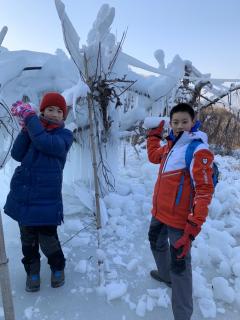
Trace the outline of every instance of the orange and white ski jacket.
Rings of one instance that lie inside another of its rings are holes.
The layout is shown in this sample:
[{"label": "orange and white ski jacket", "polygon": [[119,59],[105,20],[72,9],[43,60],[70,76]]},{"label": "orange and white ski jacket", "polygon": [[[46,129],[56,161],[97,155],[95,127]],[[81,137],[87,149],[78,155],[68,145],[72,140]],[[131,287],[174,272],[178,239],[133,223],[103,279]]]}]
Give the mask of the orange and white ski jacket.
[{"label": "orange and white ski jacket", "polygon": [[[207,135],[200,130],[195,132],[184,132],[175,144],[170,139],[165,146],[160,146],[160,142],[159,138],[152,136],[148,137],[147,144],[148,157],[151,163],[160,164],[158,177],[154,188],[152,213],[155,218],[168,225],[180,229],[184,229],[187,219],[192,221],[200,226],[205,222],[208,211],[208,206],[211,202],[212,196],[214,190],[212,178],[212,165],[214,157],[208,146],[207,139]],[[192,161],[190,166],[190,170],[186,169],[185,156],[187,147],[191,141],[196,139],[200,139],[204,142],[198,146],[194,152]],[[179,204],[175,203],[178,192],[182,175],[184,175],[183,188]],[[191,184],[190,175],[191,175],[193,186]]]}]

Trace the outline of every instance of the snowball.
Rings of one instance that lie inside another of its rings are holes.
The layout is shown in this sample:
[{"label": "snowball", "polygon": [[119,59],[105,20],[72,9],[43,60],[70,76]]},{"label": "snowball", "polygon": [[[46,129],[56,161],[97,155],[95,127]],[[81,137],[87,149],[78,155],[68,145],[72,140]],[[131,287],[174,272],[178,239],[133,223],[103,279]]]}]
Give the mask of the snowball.
[{"label": "snowball", "polygon": [[[211,248],[211,253],[213,256],[215,250],[218,248],[220,249],[223,254],[229,258],[232,256],[233,249],[232,246],[236,245],[236,240],[226,231],[219,231],[215,229],[214,230],[212,227],[211,232],[209,232],[209,238],[208,242],[209,244],[209,248]],[[218,245],[221,243],[221,246]],[[213,249],[214,247],[214,251]]]},{"label": "snowball", "polygon": [[114,209],[118,208],[122,208],[127,201],[128,201],[128,197],[124,196],[121,196],[117,194],[113,193],[109,193],[108,195],[104,197],[104,201],[108,209],[109,208]]},{"label": "snowball", "polygon": [[221,216],[223,212],[223,207],[221,202],[215,197],[213,197],[211,202],[209,206],[209,216],[212,218],[217,218]]},{"label": "snowball", "polygon": [[120,208],[116,208],[112,209],[110,208],[109,207],[108,212],[111,217],[117,217],[121,215],[121,209]]},{"label": "snowball", "polygon": [[146,214],[147,212],[147,214],[151,212],[152,207],[152,203],[148,202],[144,202],[142,205],[142,210],[143,214]]},{"label": "snowball", "polygon": [[221,277],[214,277],[212,281],[214,297],[219,300],[221,300],[227,303],[231,303],[234,301],[235,297],[235,293],[233,289],[229,286],[228,282],[225,278]]},{"label": "snowball", "polygon": [[200,298],[199,301],[199,307],[204,318],[215,318],[216,316],[216,305],[214,301],[214,300],[206,298]]},{"label": "snowball", "polygon": [[225,224],[225,222],[224,221],[214,220],[209,220],[211,219],[207,220],[210,222],[211,226],[212,227],[220,231],[224,230]]},{"label": "snowball", "polygon": [[160,296],[157,302],[157,305],[161,307],[168,308],[168,305],[172,304],[171,303],[169,296],[166,292],[163,292]]},{"label": "snowball", "polygon": [[170,303],[170,299],[168,294],[167,293],[167,289],[164,289],[159,288],[155,289],[147,289],[148,294],[152,297],[154,298],[158,298],[157,303],[158,306],[162,307],[167,308]]},{"label": "snowball", "polygon": [[105,295],[106,293],[106,287],[105,287],[102,285],[96,288],[96,290],[97,294],[101,296]]},{"label": "snowball", "polygon": [[70,219],[66,221],[64,225],[64,230],[69,231],[78,231],[84,228],[84,226],[82,222],[78,219],[71,219],[70,221]]},{"label": "snowball", "polygon": [[147,296],[147,299],[146,308],[148,311],[152,311],[155,305],[155,300],[149,296]]},{"label": "snowball", "polygon": [[31,306],[29,307],[24,310],[24,316],[28,319],[32,319],[34,312],[34,310],[33,306]]},{"label": "snowball", "polygon": [[112,280],[117,278],[118,276],[118,274],[116,270],[111,270],[107,272],[106,276],[108,280]]},{"label": "snowball", "polygon": [[122,297],[127,291],[127,284],[122,282],[118,283],[113,283],[106,285],[105,290],[106,290],[107,300],[109,301]]},{"label": "snowball", "polygon": [[127,226],[117,226],[116,229],[116,235],[121,239],[126,239],[128,237],[129,233],[129,232],[126,227]]},{"label": "snowball", "polygon": [[199,269],[194,270],[193,273],[193,294],[195,297],[202,298],[207,298],[211,300],[213,296],[212,291],[208,286],[206,279],[201,275],[201,269],[197,268]]},{"label": "snowball", "polygon": [[120,184],[119,182],[116,186],[116,188],[115,188],[119,195],[124,196],[126,196],[130,194],[131,190],[130,184],[129,186],[126,182]]},{"label": "snowball", "polygon": [[144,317],[146,312],[146,302],[143,301],[143,299],[140,299],[137,304],[136,310],[136,314],[141,317]]},{"label": "snowball", "polygon": [[97,249],[96,251],[97,255],[97,259],[103,261],[105,260],[106,256],[105,252],[101,249]]},{"label": "snowball", "polygon": [[132,259],[127,265],[126,267],[128,271],[132,271],[132,270],[136,269],[139,263],[137,259]]},{"label": "snowball", "polygon": [[108,214],[106,206],[103,200],[102,201],[101,197],[99,202],[100,204],[100,208],[101,224],[103,226],[105,226],[108,221]]},{"label": "snowball", "polygon": [[82,247],[84,245],[88,245],[90,241],[90,236],[86,237],[76,237],[71,240],[71,244],[73,248],[76,247]]},{"label": "snowball", "polygon": [[233,264],[232,267],[233,272],[235,275],[236,276],[240,277],[240,262],[237,262]]},{"label": "snowball", "polygon": [[122,298],[129,306],[130,310],[132,310],[136,309],[136,304],[131,301],[130,299],[130,295],[128,294],[127,294]]},{"label": "snowball", "polygon": [[146,190],[144,185],[142,184],[133,184],[132,183],[131,188],[132,193],[138,194],[144,196],[146,195]]},{"label": "snowball", "polygon": [[122,257],[118,255],[113,258],[113,262],[117,265],[121,265],[126,266],[126,264],[122,261]]},{"label": "snowball", "polygon": [[224,256],[221,251],[220,248],[217,248],[213,246],[209,247],[208,246],[208,250],[209,260],[213,261],[211,262],[217,264],[221,263],[224,258]]},{"label": "snowball", "polygon": [[240,276],[240,247],[238,246],[236,247],[233,248],[233,249],[231,261],[231,265],[233,273],[237,276]]},{"label": "snowball", "polygon": [[[147,163],[143,163],[140,169],[141,171],[141,175],[144,180],[144,184],[146,184],[147,183],[149,179],[153,179],[153,181],[154,183],[156,179],[156,175],[158,174],[159,167],[157,166],[155,166],[149,162],[145,162]],[[152,182],[151,187],[152,189],[154,185],[154,184]]]},{"label": "snowball", "polygon": [[235,288],[237,292],[238,290],[240,294],[240,277],[239,277],[235,279]]},{"label": "snowball", "polygon": [[78,272],[83,274],[86,273],[87,269],[87,260],[80,260],[76,266],[75,265],[74,271]]},{"label": "snowball", "polygon": [[161,296],[162,291],[165,291],[165,289],[158,288],[156,289],[147,289],[147,293],[152,297],[157,298],[159,298],[160,294]]},{"label": "snowball", "polygon": [[144,128],[149,129],[158,127],[161,121],[164,120],[165,122],[164,126],[169,126],[169,121],[170,123],[169,117],[146,117],[144,121],[143,126]]},{"label": "snowball", "polygon": [[231,267],[228,261],[225,260],[221,262],[219,266],[219,270],[218,270],[221,276],[223,276],[225,278],[229,278],[231,275]]},{"label": "snowball", "polygon": [[225,313],[225,309],[221,307],[218,307],[217,310],[218,313],[224,314]]}]

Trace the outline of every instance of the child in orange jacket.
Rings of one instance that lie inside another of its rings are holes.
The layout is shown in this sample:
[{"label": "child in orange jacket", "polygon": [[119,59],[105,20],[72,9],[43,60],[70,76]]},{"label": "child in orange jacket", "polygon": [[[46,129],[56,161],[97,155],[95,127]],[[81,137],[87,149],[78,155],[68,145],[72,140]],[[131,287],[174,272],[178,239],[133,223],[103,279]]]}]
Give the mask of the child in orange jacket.
[{"label": "child in orange jacket", "polygon": [[[210,204],[214,188],[212,178],[212,173],[213,155],[209,150],[207,142],[207,136],[203,131],[196,130],[194,120],[195,116],[194,111],[191,106],[185,103],[181,103],[172,108],[170,115],[170,124],[172,129],[167,139],[167,144],[161,147],[160,142],[164,126],[164,121],[161,122],[157,128],[148,131],[147,148],[149,160],[153,163],[160,164],[159,175],[154,189],[152,215],[152,218],[149,231],[149,239],[152,252],[157,266],[157,270],[153,270],[149,273],[154,279],[164,282],[172,288],[172,307],[175,320],[190,320],[193,311],[192,292],[192,278],[191,257],[190,253],[191,243],[199,233],[202,225],[205,221],[208,213],[208,205]],[[189,171],[186,167],[185,157],[187,148],[193,140],[201,140],[201,142],[195,150],[193,156]]]}]

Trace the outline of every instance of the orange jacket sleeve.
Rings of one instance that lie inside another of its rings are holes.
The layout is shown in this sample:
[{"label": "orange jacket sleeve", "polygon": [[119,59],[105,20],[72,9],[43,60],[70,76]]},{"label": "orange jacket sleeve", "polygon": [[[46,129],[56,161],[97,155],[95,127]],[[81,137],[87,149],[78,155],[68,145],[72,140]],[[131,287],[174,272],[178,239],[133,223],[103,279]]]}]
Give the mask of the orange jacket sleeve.
[{"label": "orange jacket sleeve", "polygon": [[161,163],[161,161],[163,156],[166,152],[166,146],[161,147],[160,144],[160,139],[154,136],[150,136],[152,137],[148,137],[147,142],[147,146],[148,158],[150,162],[157,164]]},{"label": "orange jacket sleeve", "polygon": [[192,175],[195,187],[195,195],[193,201],[193,213],[189,216],[189,220],[201,226],[205,221],[208,214],[208,205],[210,204],[214,190],[212,175],[213,174],[212,165],[214,157],[210,151],[206,149],[202,149],[195,153],[193,165],[192,170]]}]

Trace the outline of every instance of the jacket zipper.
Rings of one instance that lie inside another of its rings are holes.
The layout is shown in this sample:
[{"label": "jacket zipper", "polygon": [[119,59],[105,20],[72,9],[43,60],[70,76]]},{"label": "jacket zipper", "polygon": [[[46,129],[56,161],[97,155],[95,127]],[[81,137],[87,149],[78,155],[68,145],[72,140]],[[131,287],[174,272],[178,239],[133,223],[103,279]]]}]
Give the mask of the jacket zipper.
[{"label": "jacket zipper", "polygon": [[[173,150],[173,148],[178,140],[180,139],[183,133],[184,132],[181,132],[173,143],[173,145],[171,147],[169,154],[167,156],[162,169],[161,172],[162,173],[163,173],[170,156],[172,154]],[[159,190],[160,189],[159,187],[156,195],[156,212],[155,217],[157,213],[157,202]]]},{"label": "jacket zipper", "polygon": [[164,163],[164,165],[162,169],[161,173],[164,173],[164,170],[169,159],[169,158],[173,151],[173,148],[169,153]]},{"label": "jacket zipper", "polygon": [[175,175],[179,175],[180,171],[177,172],[164,175],[164,178],[167,177]]}]

